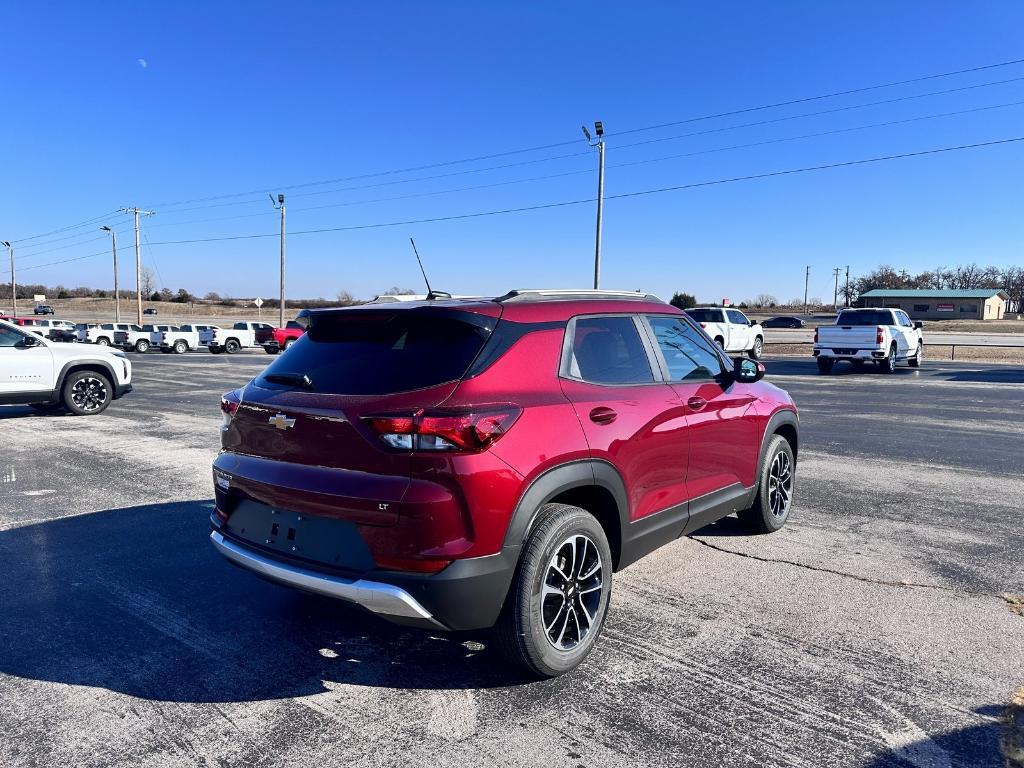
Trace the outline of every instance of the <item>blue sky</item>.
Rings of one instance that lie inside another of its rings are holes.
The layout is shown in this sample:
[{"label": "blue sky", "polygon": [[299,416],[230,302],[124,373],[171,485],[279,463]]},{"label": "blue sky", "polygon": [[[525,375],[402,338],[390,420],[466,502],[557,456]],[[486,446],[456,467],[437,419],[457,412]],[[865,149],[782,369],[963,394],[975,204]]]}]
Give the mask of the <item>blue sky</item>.
[{"label": "blue sky", "polygon": [[[158,214],[144,221],[143,262],[156,268],[159,285],[240,296],[276,295],[278,242],[274,237],[172,244],[176,241],[276,232],[278,217],[264,191],[190,204],[183,201],[268,189],[286,191],[289,231],[349,227],[484,212],[594,197],[597,159],[584,142],[578,125],[601,118],[608,132],[606,195],[1024,135],[1024,104],[1023,80],[870,107],[865,103],[1024,77],[1024,64],[680,126],[615,136],[617,132],[780,101],[1023,58],[1024,4],[929,2],[648,3],[320,3],[8,4],[4,7],[3,119],[0,123],[0,239],[18,240],[19,282],[103,286],[112,283],[100,223],[116,225],[125,257],[131,246],[128,218],[117,213],[79,228],[26,240],[130,205],[151,206]],[[802,295],[804,266],[811,265],[811,295],[831,297],[833,266],[850,265],[853,276],[883,262],[916,271],[961,262],[1021,264],[1023,143],[606,202],[602,287],[691,292],[706,300],[771,293],[783,300]],[[513,287],[588,287],[592,275],[594,206],[590,203],[498,216],[293,236],[288,239],[290,296],[332,297],[342,289],[364,297],[396,285],[420,288],[407,237],[415,236],[435,286],[456,293],[499,293]],[[314,185],[310,184],[561,142],[566,146],[470,163]],[[709,150],[980,108],[989,110],[724,151]],[[848,106],[854,109],[806,118],[797,115]],[[750,128],[743,123],[793,118]]]}]

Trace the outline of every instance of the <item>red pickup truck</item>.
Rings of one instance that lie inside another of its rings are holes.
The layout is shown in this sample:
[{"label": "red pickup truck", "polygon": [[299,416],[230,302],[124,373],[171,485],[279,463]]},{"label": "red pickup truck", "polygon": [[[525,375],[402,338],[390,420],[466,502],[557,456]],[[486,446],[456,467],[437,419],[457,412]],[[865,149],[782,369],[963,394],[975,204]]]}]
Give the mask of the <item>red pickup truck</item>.
[{"label": "red pickup truck", "polygon": [[284,328],[257,328],[255,335],[256,343],[264,348],[268,354],[275,355],[286,348],[306,331],[305,326],[294,320],[287,322]]}]

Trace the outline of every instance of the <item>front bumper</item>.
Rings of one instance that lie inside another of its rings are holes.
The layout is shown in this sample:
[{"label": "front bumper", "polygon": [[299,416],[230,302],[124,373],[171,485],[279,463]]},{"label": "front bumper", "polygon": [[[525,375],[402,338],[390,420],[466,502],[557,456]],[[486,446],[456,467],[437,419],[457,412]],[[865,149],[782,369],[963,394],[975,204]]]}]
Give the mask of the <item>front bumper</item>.
[{"label": "front bumper", "polygon": [[128,393],[132,391],[133,388],[131,383],[116,385],[115,387],[113,399],[118,399]]}]

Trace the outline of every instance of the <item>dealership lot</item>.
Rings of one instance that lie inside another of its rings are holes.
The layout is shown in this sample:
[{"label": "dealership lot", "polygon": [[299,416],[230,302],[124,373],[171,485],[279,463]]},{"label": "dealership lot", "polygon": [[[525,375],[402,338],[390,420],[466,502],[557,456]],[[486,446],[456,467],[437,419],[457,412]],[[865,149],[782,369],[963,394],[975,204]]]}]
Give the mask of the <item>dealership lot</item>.
[{"label": "dealership lot", "polygon": [[802,441],[794,516],[782,532],[747,538],[729,518],[661,550],[616,576],[609,626],[591,659],[569,677],[541,683],[524,681],[499,668],[483,636],[446,637],[397,628],[329,601],[266,584],[224,563],[205,541],[211,502],[210,463],[218,445],[219,395],[249,379],[272,359],[261,353],[133,356],[136,390],[97,418],[40,417],[26,408],[0,408],[0,560],[4,566],[0,597],[0,763],[21,765],[413,765],[998,766],[998,712],[1022,677],[1024,622],[1005,595],[1024,594],[1024,540],[1019,511],[1024,492],[1024,370],[1000,365],[933,363],[889,376],[843,368],[819,377],[810,358],[768,360],[769,379],[790,391],[801,410]]}]

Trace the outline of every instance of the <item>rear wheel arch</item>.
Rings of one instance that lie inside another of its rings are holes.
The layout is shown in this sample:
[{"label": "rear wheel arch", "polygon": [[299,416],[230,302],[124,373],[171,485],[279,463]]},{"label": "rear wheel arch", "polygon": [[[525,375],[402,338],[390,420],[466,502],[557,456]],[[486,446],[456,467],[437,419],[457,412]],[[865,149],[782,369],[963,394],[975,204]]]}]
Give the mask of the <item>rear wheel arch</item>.
[{"label": "rear wheel arch", "polygon": [[614,568],[618,566],[624,529],[628,522],[628,498],[623,480],[616,469],[606,462],[594,460],[580,460],[556,466],[546,471],[533,480],[521,496],[513,512],[504,541],[504,546],[522,546],[534,528],[543,506],[549,503],[559,503],[577,506],[591,513],[604,528],[612,553]]}]

